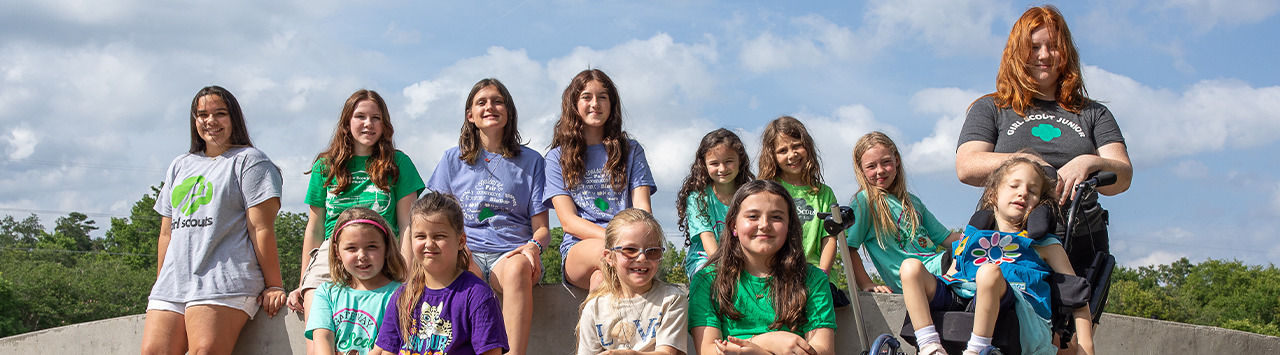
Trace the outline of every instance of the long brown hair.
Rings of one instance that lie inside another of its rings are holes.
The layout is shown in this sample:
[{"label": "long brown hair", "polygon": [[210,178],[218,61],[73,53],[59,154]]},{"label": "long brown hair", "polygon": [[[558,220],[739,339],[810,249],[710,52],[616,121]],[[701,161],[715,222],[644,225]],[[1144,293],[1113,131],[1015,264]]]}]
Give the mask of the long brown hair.
[{"label": "long brown hair", "polygon": [[[920,225],[920,218],[907,191],[906,175],[904,170],[902,158],[894,142],[884,133],[876,131],[867,134],[860,138],[855,145],[853,152],[853,161],[856,171],[855,175],[860,188],[859,192],[866,191],[869,212],[877,241],[882,248],[886,245],[885,240],[891,236],[898,236],[900,230],[887,201],[883,195],[889,194],[897,198],[902,203],[902,229],[914,234]],[[895,163],[895,177],[886,190],[873,185],[862,170],[862,156],[870,149],[880,145],[892,152]]]},{"label": "long brown hair", "polygon": [[[606,295],[613,295],[615,302],[619,300],[622,290],[622,286],[616,267],[605,260],[615,252],[610,249],[617,246],[620,233],[622,229],[643,227],[647,229],[646,236],[650,238],[650,242],[661,245],[664,239],[661,226],[654,216],[648,212],[638,208],[628,208],[615,215],[605,228],[606,243],[604,249],[610,252],[601,256],[599,267],[603,275],[603,279],[599,286],[590,292],[579,308],[580,315],[590,300]],[[636,329],[634,325],[622,319],[615,319],[613,324],[605,325],[604,329],[609,329],[610,337],[624,343],[630,343]],[[655,277],[651,282],[660,283]],[[661,262],[655,261],[655,266]]]},{"label": "long brown hair", "polygon": [[1023,217],[1014,227],[1020,230],[1026,228],[1025,223],[1029,214],[1037,207],[1041,205],[1054,205],[1057,200],[1054,182],[1039,164],[1027,158],[1021,157],[1016,157],[1006,160],[988,176],[979,204],[979,209],[991,209],[994,213],[997,206],[998,189],[1004,182],[1004,178],[1017,166],[1025,164],[1030,166],[1034,172],[1040,185],[1039,202],[1034,206],[1027,206]]},{"label": "long brown hair", "polygon": [[[481,80],[474,85],[467,97],[464,109],[465,116],[469,118],[475,97],[479,91],[485,87],[491,86],[495,88],[503,98],[507,117],[507,121],[503,130],[500,155],[509,159],[518,156],[521,152],[521,137],[519,132],[516,107],[511,95],[506,87],[499,80],[492,78],[487,78]],[[465,161],[470,165],[474,165],[482,149],[478,127],[468,119],[464,119],[459,139],[460,159]]]},{"label": "long brown hair", "polygon": [[565,189],[571,189],[581,184],[585,174],[585,164],[584,159],[586,146],[581,115],[577,112],[576,101],[589,82],[597,81],[605,88],[610,101],[610,113],[603,127],[603,142],[608,157],[604,170],[610,181],[611,188],[615,191],[622,191],[626,189],[628,182],[626,171],[631,149],[628,134],[622,130],[622,106],[616,86],[604,72],[597,69],[588,69],[577,74],[565,89],[562,96],[562,112],[560,118],[555,125],[553,139],[550,148],[561,148],[560,162]]},{"label": "long brown hair", "polygon": [[689,246],[694,236],[690,235],[686,222],[690,217],[695,218],[702,216],[709,218],[708,211],[708,206],[705,199],[698,199],[697,211],[687,211],[687,201],[690,194],[700,193],[713,183],[706,166],[706,156],[710,150],[722,146],[737,155],[739,171],[733,182],[736,188],[756,178],[750,168],[750,159],[740,138],[730,130],[720,128],[708,133],[703,137],[695,154],[695,159],[676,199],[676,204],[678,216],[678,228],[686,237],[685,246]]},{"label": "long brown hair", "polygon": [[[340,284],[347,287],[352,287],[352,276],[343,266],[339,253],[341,231],[351,228],[366,228],[378,232],[382,237],[384,244],[384,263],[381,273],[393,281],[403,282],[408,272],[406,263],[398,249],[397,237],[389,233],[392,229],[382,216],[370,209],[362,207],[353,207],[341,212],[336,221],[335,228],[330,236],[331,246],[329,250],[329,256],[330,273],[335,282],[331,285]],[[377,227],[365,224],[355,224],[341,228],[348,222],[353,220],[369,220],[377,223]]]},{"label": "long brown hair", "polygon": [[232,127],[228,143],[233,147],[252,147],[253,145],[249,135],[242,109],[233,95],[227,90],[219,86],[207,86],[198,91],[192,101],[189,121],[191,140],[188,153],[192,154],[203,153],[206,149],[206,143],[199,133],[196,115],[200,98],[211,95],[221,98],[227,107]]},{"label": "long brown hair", "polygon": [[1002,108],[1011,108],[1020,116],[1025,116],[1034,96],[1040,93],[1037,81],[1028,74],[1028,62],[1032,54],[1031,34],[1036,30],[1043,28],[1047,30],[1050,37],[1050,47],[1059,53],[1055,64],[1059,73],[1057,84],[1056,101],[1063,109],[1078,114],[1089,102],[1081,73],[1079,55],[1065,20],[1060,11],[1053,4],[1029,8],[1014,24],[1003,52],[997,76],[996,92],[984,95],[993,97],[995,105]]},{"label": "long brown hair", "polygon": [[802,244],[802,224],[799,220],[793,199],[783,186],[771,180],[755,180],[741,186],[735,194],[726,216],[727,227],[721,237],[722,247],[708,259],[708,265],[715,265],[715,273],[711,294],[717,313],[731,319],[738,320],[744,315],[733,306],[741,276],[746,265],[745,253],[734,229],[743,200],[749,196],[761,193],[773,194],[786,202],[788,215],[787,238],[781,249],[768,261],[772,276],[769,280],[770,292],[775,313],[775,321],[769,325],[769,329],[784,329],[797,332],[807,321],[805,306],[810,292],[805,282],[809,264],[805,258]]},{"label": "long brown hair", "polygon": [[[421,197],[413,203],[410,209],[411,220],[424,219],[434,215],[438,215],[445,218],[454,229],[461,245],[465,242],[463,212],[457,201],[456,197],[450,194],[431,191]],[[419,306],[423,295],[428,273],[423,262],[418,262],[412,265],[410,274],[405,283],[400,298],[396,300],[399,312],[398,316],[401,336],[407,338],[418,320],[413,314],[413,310]],[[461,272],[468,272],[470,265],[471,256],[465,247],[458,250],[457,267]]]},{"label": "long brown hair", "polygon": [[774,153],[778,139],[782,134],[792,139],[800,140],[807,155],[804,166],[801,171],[802,178],[813,194],[820,191],[823,184],[823,179],[821,173],[821,158],[813,139],[807,131],[806,127],[796,118],[789,116],[782,116],[768,123],[762,134],[762,144],[759,156],[760,179],[767,180],[776,180],[781,178],[782,172]]},{"label": "long brown hair", "polygon": [[[325,186],[331,186],[330,190],[336,194],[346,190],[353,180],[348,165],[355,154],[355,142],[350,132],[349,123],[359,102],[365,100],[372,100],[381,112],[382,134],[377,143],[371,148],[372,152],[366,163],[366,172],[377,187],[384,191],[389,191],[398,178],[399,170],[395,163],[395,149],[393,141],[393,129],[386,103],[376,91],[361,89],[350,96],[344,105],[329,146],[316,157],[316,161],[323,161],[326,170],[319,172],[325,175]],[[318,173],[313,170],[307,173]]]}]

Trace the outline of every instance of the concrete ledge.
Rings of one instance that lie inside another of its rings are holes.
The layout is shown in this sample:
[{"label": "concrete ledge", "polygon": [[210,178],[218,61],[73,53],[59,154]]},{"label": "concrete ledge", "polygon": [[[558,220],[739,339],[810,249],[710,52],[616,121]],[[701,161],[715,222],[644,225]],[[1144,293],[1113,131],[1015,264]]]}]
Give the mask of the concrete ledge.
[{"label": "concrete ledge", "polygon": [[[1263,354],[1280,353],[1280,338],[1218,328],[1107,314],[1102,319],[1095,344],[1098,354],[1197,354],[1204,353]],[[135,315],[44,330],[0,339],[0,354],[65,353],[138,354],[146,315]],[[570,354],[575,346],[574,330],[578,317],[577,310],[586,292],[558,285],[540,285],[534,289],[536,304],[529,354]],[[261,312],[245,326],[235,348],[235,354],[305,354],[303,331],[306,324],[299,314],[284,311],[271,319]],[[896,334],[906,316],[901,295],[860,293],[859,298],[865,317],[868,338],[873,339],[880,334]],[[854,322],[852,306],[836,310],[837,324],[836,346],[839,354],[857,354],[862,348]],[[906,354],[914,354],[915,349],[907,345]]]}]

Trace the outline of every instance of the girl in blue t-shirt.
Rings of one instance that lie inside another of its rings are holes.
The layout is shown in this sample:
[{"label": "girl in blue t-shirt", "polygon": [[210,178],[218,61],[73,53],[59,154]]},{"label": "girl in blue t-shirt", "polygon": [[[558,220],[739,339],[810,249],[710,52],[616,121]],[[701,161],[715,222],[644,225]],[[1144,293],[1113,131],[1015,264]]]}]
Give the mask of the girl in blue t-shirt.
[{"label": "girl in blue t-shirt", "polygon": [[[331,280],[327,255],[331,246],[327,236],[331,236],[340,212],[352,207],[367,207],[380,214],[388,223],[391,232],[399,237],[409,218],[408,208],[425,186],[414,165],[407,155],[395,149],[393,141],[393,128],[385,101],[374,91],[362,89],[354,93],[346,100],[329,145],[314,161],[305,200],[309,208],[307,225],[302,243],[300,287],[289,294],[289,309],[307,315],[314,289],[322,283]],[[406,237],[394,247],[405,259],[411,260]],[[307,339],[306,346],[311,349],[312,342]]]},{"label": "girl in blue t-shirt", "polygon": [[750,159],[739,137],[731,131],[721,128],[708,133],[703,138],[695,154],[695,159],[676,199],[679,227],[686,236],[687,255],[684,261],[684,267],[689,279],[705,265],[708,258],[718,250],[720,233],[724,228],[724,218],[733,196],[739,186],[755,179],[750,169]]},{"label": "girl in blue t-shirt", "polygon": [[547,210],[541,201],[545,176],[543,156],[533,150],[520,144],[516,106],[507,88],[498,79],[482,79],[474,85],[467,97],[465,115],[458,146],[447,150],[436,167],[427,185],[430,190],[457,195],[463,212],[467,246],[473,257],[470,271],[486,280],[502,297],[504,321],[511,348],[509,355],[524,355],[528,344],[533,308],[532,288],[542,277],[541,253],[550,243]]},{"label": "girl in blue t-shirt", "polygon": [[313,354],[327,355],[334,354],[348,354],[351,350],[361,354],[373,353],[374,342],[378,333],[377,327],[394,290],[400,286],[407,272],[407,267],[396,247],[396,239],[388,224],[378,213],[366,208],[356,207],[345,210],[339,217],[331,239],[333,246],[325,257],[329,259],[330,271],[334,281],[324,283],[317,288],[304,335],[316,343]]},{"label": "girl in blue t-shirt", "polygon": [[888,293],[901,291],[899,268],[905,258],[920,259],[929,271],[935,274],[942,274],[947,253],[938,246],[948,247],[961,236],[944,227],[916,196],[907,192],[906,174],[899,151],[893,141],[882,132],[871,132],[860,138],[855,145],[853,152],[853,160],[858,172],[856,176],[860,188],[849,205],[854,211],[854,225],[848,229],[848,244],[856,249],[866,246],[865,250],[886,285],[876,285],[869,277],[857,252],[851,254],[855,278],[860,290]]},{"label": "girl in blue t-shirt", "polygon": [[[911,258],[904,260],[901,266],[903,297],[922,355],[945,354],[931,316],[931,311],[950,311],[966,309],[968,303],[973,303],[974,323],[965,355],[976,354],[991,344],[997,317],[1002,309],[1018,308],[1024,354],[1055,353],[1049,328],[1049,286],[1046,280],[1050,272],[1073,274],[1071,263],[1056,236],[1047,235],[1038,240],[1029,239],[1026,231],[1027,215],[1038,206],[1056,202],[1053,183],[1037,163],[1027,158],[1017,157],[1005,161],[989,177],[978,208],[993,211],[997,231],[981,230],[968,225],[962,239],[954,243],[953,250],[956,260],[945,276],[934,276],[919,259]],[[1088,305],[1074,310],[1075,323],[1080,345],[1086,353],[1093,354],[1092,324]]]},{"label": "girl in blue t-shirt", "polygon": [[561,116],[555,127],[551,149],[546,156],[546,179],[543,199],[546,206],[554,208],[565,233],[560,247],[564,279],[570,284],[581,288],[594,289],[603,279],[598,267],[604,244],[604,226],[621,210],[634,207],[651,212],[650,195],[657,191],[642,147],[622,130],[622,108],[617,88],[605,73],[595,68],[579,72],[563,92]]},{"label": "girl in blue t-shirt", "polygon": [[470,266],[470,256],[466,249],[463,212],[454,196],[433,191],[426,194],[412,204],[410,231],[411,249],[415,254],[415,260],[405,284],[394,292],[384,314],[374,350],[403,354],[476,354],[497,355],[506,351],[508,344],[500,308],[492,291],[479,277],[467,271]]}]

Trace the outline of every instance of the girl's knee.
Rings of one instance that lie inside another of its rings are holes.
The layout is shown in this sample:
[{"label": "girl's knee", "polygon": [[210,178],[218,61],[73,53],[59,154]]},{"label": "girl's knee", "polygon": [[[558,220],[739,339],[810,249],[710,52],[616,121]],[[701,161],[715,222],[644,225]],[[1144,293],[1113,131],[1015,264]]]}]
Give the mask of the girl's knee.
[{"label": "girl's knee", "polygon": [[1001,270],[996,264],[983,264],[977,272],[975,280],[979,287],[1003,284],[1005,281]]},{"label": "girl's knee", "polygon": [[899,273],[902,278],[913,277],[911,278],[917,277],[922,274],[930,274],[922,262],[916,259],[908,258],[902,262]]}]

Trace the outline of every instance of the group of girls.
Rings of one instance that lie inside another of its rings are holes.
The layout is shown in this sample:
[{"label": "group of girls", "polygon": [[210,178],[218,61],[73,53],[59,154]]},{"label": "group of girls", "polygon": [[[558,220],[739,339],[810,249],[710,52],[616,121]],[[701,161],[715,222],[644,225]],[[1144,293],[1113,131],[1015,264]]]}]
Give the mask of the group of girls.
[{"label": "group of girls", "polygon": [[[172,162],[155,208],[163,217],[159,242],[159,275],[149,300],[142,349],[146,354],[230,353],[243,326],[261,307],[272,317],[285,305],[306,315],[307,353],[520,354],[527,352],[534,304],[531,287],[542,278],[541,254],[549,247],[559,247],[564,282],[591,291],[580,309],[577,353],[685,353],[690,334],[699,354],[833,354],[835,341],[834,288],[828,281],[838,242],[865,249],[885,285],[873,283],[856,252],[852,256],[856,286],[863,291],[902,292],[923,354],[944,354],[928,312],[975,306],[977,314],[968,353],[989,344],[997,313],[1012,309],[1047,319],[1044,274],[1069,273],[1078,261],[1060,246],[1057,236],[1028,237],[1026,215],[1037,206],[1062,202],[1063,186],[1094,170],[1119,170],[1123,187],[1101,192],[1115,195],[1127,188],[1131,173],[1122,140],[1102,133],[1092,153],[1067,158],[1056,178],[1039,169],[1048,162],[1031,151],[1016,151],[983,135],[996,125],[966,124],[956,164],[964,182],[986,187],[978,208],[992,212],[995,226],[969,226],[964,233],[950,233],[908,189],[901,155],[890,137],[876,131],[859,139],[852,154],[860,189],[849,202],[855,216],[846,241],[837,240],[816,215],[829,211],[838,198],[823,181],[819,149],[800,120],[784,116],[769,123],[762,134],[757,181],[742,141],[731,130],[717,129],[703,137],[675,204],[690,249],[683,263],[691,281],[688,293],[655,279],[664,250],[663,229],[652,215],[650,196],[657,191],[642,146],[622,130],[622,106],[616,85],[600,70],[584,70],[572,79],[562,95],[562,111],[546,158],[521,143],[515,101],[499,80],[481,79],[467,95],[458,147],[448,149],[425,184],[407,155],[394,148],[388,106],[376,92],[360,89],[346,101],[329,145],[314,161],[305,201],[310,207],[303,244],[300,288],[289,293],[283,290],[273,229],[281,191],[281,171],[253,146],[240,108],[232,93],[213,85],[194,97],[190,116],[191,148]],[[1060,116],[1092,109],[1087,126],[1120,135],[1107,109],[1081,96],[1053,94],[1068,84],[1080,94],[1078,62],[1060,13],[1047,6],[1034,8],[1016,24],[1005,55],[1017,80],[1007,84],[1004,61],[996,99],[978,99],[986,110],[971,110],[969,120],[995,120],[974,114],[1051,109]],[[1076,310],[1080,350],[1092,354],[1091,326],[1087,308]],[[547,211],[554,208],[565,233],[560,246],[550,246]],[[1030,339],[1047,338],[1047,325],[1029,321]],[[969,177],[985,170],[985,180]]]}]

